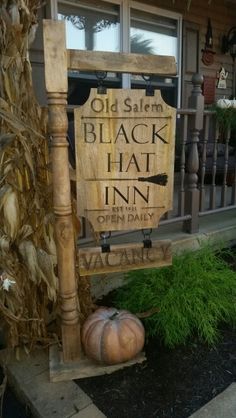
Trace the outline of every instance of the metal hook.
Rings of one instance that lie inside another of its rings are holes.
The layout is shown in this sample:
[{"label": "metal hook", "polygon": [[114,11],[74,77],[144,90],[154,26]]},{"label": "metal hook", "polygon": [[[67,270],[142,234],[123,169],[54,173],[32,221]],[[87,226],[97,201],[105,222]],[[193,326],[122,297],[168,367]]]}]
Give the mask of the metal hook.
[{"label": "metal hook", "polygon": [[103,82],[107,76],[107,72],[103,71],[95,71],[95,74],[98,81],[97,93],[100,94],[106,94],[107,90],[105,86],[104,87]]},{"label": "metal hook", "polygon": [[111,237],[111,233],[110,230],[107,234],[107,232],[102,232],[100,233],[100,237],[103,241],[101,245],[102,253],[109,252],[110,252],[110,245],[111,244],[107,243],[107,239]]},{"label": "metal hook", "polygon": [[151,86],[152,77],[149,75],[147,75],[143,74],[142,77],[143,79],[146,83],[146,96],[154,96],[154,89],[152,85]]},{"label": "metal hook", "polygon": [[142,229],[142,233],[144,238],[143,243],[144,244],[144,248],[152,248],[152,241],[150,237],[151,233],[152,233],[152,229],[151,228],[147,230]]}]

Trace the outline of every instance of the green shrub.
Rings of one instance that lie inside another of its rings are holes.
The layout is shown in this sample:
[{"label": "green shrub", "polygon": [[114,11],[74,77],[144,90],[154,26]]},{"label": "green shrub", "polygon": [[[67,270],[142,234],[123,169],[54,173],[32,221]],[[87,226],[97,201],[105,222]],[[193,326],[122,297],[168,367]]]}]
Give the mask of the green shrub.
[{"label": "green shrub", "polygon": [[129,310],[134,313],[146,311],[155,307],[159,307],[159,312],[147,317],[144,321],[147,335],[159,337],[165,345],[171,347],[185,343],[189,337],[197,334],[201,340],[210,344],[215,343],[219,336],[218,327],[221,321],[232,325],[236,323],[236,274],[227,264],[222,255],[223,250],[216,252],[208,245],[195,252],[190,252],[174,257],[172,266],[155,269],[138,270],[127,273],[128,283],[116,292],[115,303],[117,307]]}]

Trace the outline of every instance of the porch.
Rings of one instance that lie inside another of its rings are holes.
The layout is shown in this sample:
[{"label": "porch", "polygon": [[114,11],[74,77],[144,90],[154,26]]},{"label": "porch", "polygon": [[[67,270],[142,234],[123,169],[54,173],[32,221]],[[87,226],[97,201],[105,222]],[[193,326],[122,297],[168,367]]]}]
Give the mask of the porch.
[{"label": "porch", "polygon": [[[174,248],[194,248],[199,245],[200,241],[210,237],[230,241],[234,239],[236,230],[235,220],[236,208],[236,161],[235,134],[229,125],[224,130],[217,119],[215,110],[204,109],[204,99],[201,88],[204,79],[196,73],[192,79],[192,91],[189,101],[189,109],[177,109],[175,167],[173,201],[173,209],[164,215],[158,227],[152,231],[151,238],[156,239],[170,238],[174,244]],[[112,234],[109,243],[141,242],[143,238],[142,231],[124,231]],[[92,245],[93,239],[87,225],[84,221],[79,243],[80,246]]]},{"label": "porch", "polygon": [[[233,133],[228,129],[225,137],[220,136],[220,128],[217,122],[213,111],[204,110],[201,89],[201,77],[194,75],[192,94],[189,102],[195,102],[195,108],[187,109],[178,109],[177,114],[177,133],[180,139],[177,149],[176,163],[174,179],[174,188],[173,209],[162,218],[159,226],[151,231],[145,231],[153,241],[167,239],[171,240],[174,254],[189,249],[194,250],[198,248],[202,242],[209,240],[213,242],[220,242],[230,246],[235,244],[236,236],[236,178],[235,174],[236,166],[235,149],[233,145]],[[92,294],[98,298],[124,283],[124,275],[119,273],[114,275],[93,276],[91,280],[92,286]],[[142,230],[126,231],[113,232],[108,240],[110,244],[122,244],[134,242],[141,242],[144,238]],[[99,245],[99,241],[92,236],[84,224],[83,234],[79,240],[79,247]],[[208,156],[209,144],[212,155]],[[219,168],[219,158],[222,162]],[[207,166],[210,160],[211,166]]]},{"label": "porch", "polygon": [[[191,234],[184,232],[182,227],[183,223],[182,221],[169,223],[162,222],[160,226],[152,231],[152,233],[150,237],[153,241],[169,239],[172,241],[172,250],[173,254],[176,254],[186,250],[196,250],[204,242],[209,241],[213,243],[223,243],[230,246],[235,245],[236,241],[236,208],[224,211],[224,213],[219,212],[208,214],[199,217],[199,231]],[[103,275],[91,276],[91,292],[93,297],[97,298],[101,297],[116,288],[122,285],[125,281],[124,274],[120,273],[112,273],[112,275]],[[121,244],[135,242],[140,242],[144,239],[141,231],[131,231],[133,232],[113,233],[109,241],[112,244]],[[82,247],[90,246],[97,244],[90,238],[79,240],[79,246]]]}]

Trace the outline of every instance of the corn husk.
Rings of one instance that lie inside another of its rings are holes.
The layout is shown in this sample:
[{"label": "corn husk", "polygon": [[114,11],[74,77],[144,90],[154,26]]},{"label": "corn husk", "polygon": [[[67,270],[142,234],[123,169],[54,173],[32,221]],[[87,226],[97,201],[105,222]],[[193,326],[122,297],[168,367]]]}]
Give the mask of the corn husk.
[{"label": "corn husk", "polygon": [[[38,105],[33,91],[28,50],[28,45],[35,31],[37,19],[37,11],[41,4],[40,0],[5,0],[0,6],[0,126],[0,272],[3,278],[0,282],[0,311],[8,326],[9,337],[8,342],[12,346],[33,341],[48,340],[47,329],[48,305],[51,300],[57,310],[57,279],[54,272],[56,261],[56,254],[51,254],[53,247],[53,218],[52,214],[51,177],[49,170],[50,159],[46,137],[46,122],[47,118]],[[45,241],[44,228],[46,224],[48,233]],[[44,261],[41,256],[39,251],[43,251]]]},{"label": "corn husk", "polygon": [[3,256],[7,254],[10,249],[10,239],[7,235],[1,234],[0,237],[0,252]]},{"label": "corn husk", "polygon": [[43,232],[43,234],[46,246],[49,253],[53,258],[54,260],[54,264],[56,264],[56,256],[57,258],[56,251],[56,246],[54,238],[54,230],[53,225],[49,223],[48,225],[44,225]]},{"label": "corn husk", "polygon": [[[0,281],[0,312],[7,325],[8,333],[8,345],[15,346],[22,344],[27,345],[27,351],[35,343],[39,341],[47,344],[51,341],[51,335],[48,329],[48,320],[57,314],[58,279],[55,272],[57,263],[56,247],[54,237],[54,220],[52,204],[51,163],[47,140],[47,124],[48,120],[47,109],[40,108],[35,98],[32,83],[32,70],[30,65],[28,48],[34,37],[37,26],[37,12],[41,5],[41,0],[4,0],[0,5],[0,163],[0,274],[4,274],[7,279],[2,286]],[[79,290],[84,301],[84,318],[91,312],[91,299],[88,280],[79,281]]]},{"label": "corn husk", "polygon": [[3,214],[4,218],[4,230],[9,237],[14,241],[16,238],[19,228],[19,217],[20,215],[18,198],[16,190],[15,190],[11,187],[9,187],[7,191],[2,198],[0,206],[2,209]]},{"label": "corn husk", "polygon": [[40,269],[38,265],[37,252],[35,247],[32,241],[28,240],[23,240],[19,245],[18,247],[20,254],[22,257],[23,261],[26,266],[29,273],[29,279],[33,281],[35,283],[40,283],[41,278],[41,274]]},{"label": "corn husk", "polygon": [[37,249],[37,254],[38,264],[40,269],[42,281],[43,279],[44,281],[47,286],[47,292],[49,300],[54,301],[56,301],[57,292],[58,288],[58,279],[55,274],[54,269],[54,260],[53,256],[51,256],[45,251],[41,249]]}]

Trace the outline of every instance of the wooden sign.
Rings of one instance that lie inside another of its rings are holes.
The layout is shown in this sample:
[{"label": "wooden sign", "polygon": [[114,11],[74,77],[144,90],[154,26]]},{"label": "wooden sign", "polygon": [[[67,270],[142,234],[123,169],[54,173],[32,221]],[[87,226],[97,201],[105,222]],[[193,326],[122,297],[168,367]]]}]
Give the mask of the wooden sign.
[{"label": "wooden sign", "polygon": [[115,245],[111,245],[110,252],[103,253],[101,247],[97,247],[80,249],[78,253],[79,267],[80,276],[84,276],[98,274],[110,273],[118,271],[126,271],[138,269],[151,268],[171,265],[172,261],[171,242],[170,240],[161,240],[159,241],[152,241],[152,248],[144,248],[142,243]]},{"label": "wooden sign", "polygon": [[176,111],[170,107],[162,100],[160,91],[155,91],[155,96],[146,96],[144,90],[109,89],[106,94],[97,94],[97,89],[92,89],[88,101],[75,111],[76,162],[77,182],[77,203],[78,215],[88,218],[95,231],[127,230],[156,227],[161,216],[172,207],[174,156],[175,123]]}]

